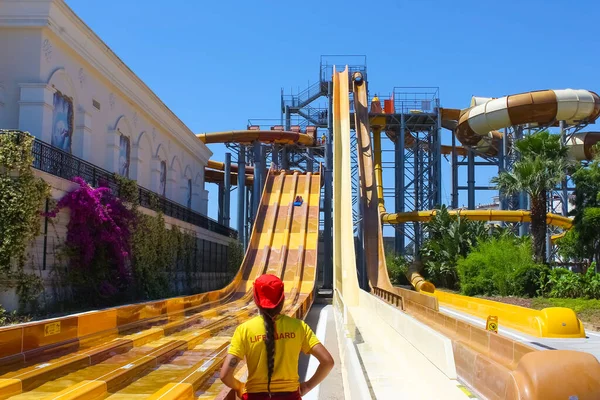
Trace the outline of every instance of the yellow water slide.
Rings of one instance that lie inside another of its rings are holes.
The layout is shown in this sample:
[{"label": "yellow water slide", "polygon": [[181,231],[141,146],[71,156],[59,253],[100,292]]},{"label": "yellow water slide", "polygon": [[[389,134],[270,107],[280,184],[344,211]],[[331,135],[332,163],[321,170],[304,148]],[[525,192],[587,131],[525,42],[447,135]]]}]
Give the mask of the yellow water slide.
[{"label": "yellow water slide", "polygon": [[[256,314],[251,291],[253,279],[266,272],[280,276],[284,281],[286,294],[285,313],[303,318],[312,304],[316,271],[321,174],[272,170],[268,173],[259,209],[242,265],[232,281],[221,290],[200,294],[129,305],[0,328],[0,399],[54,399],[139,398],[164,400],[210,398],[228,398],[230,391],[215,378],[236,325]],[[292,206],[296,195],[302,195],[305,200],[301,206]],[[244,374],[244,367],[237,375]]]}]

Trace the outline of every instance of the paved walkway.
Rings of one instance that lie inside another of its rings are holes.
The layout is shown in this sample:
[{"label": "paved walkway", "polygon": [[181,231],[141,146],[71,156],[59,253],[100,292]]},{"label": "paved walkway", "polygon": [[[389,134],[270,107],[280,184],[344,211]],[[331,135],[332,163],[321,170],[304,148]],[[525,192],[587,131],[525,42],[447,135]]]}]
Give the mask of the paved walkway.
[{"label": "paved walkway", "polygon": [[355,341],[359,356],[366,372],[373,398],[382,400],[393,399],[424,399],[464,400],[470,397],[459,388],[461,384],[457,381],[449,378],[433,364],[421,353],[387,324],[382,322],[378,316],[371,315],[365,310],[359,307],[353,307],[351,311],[357,329]]},{"label": "paved walkway", "polygon": [[[334,308],[330,305],[315,303],[307,315],[306,322],[313,330],[319,339],[331,353],[335,362],[334,368],[324,382],[312,391],[303,397],[303,400],[344,400],[344,389],[341,369],[342,367],[339,356],[338,341],[334,316]],[[318,363],[315,357],[308,357],[301,353],[299,368],[301,382],[305,380],[307,375],[310,377],[315,371]]]}]

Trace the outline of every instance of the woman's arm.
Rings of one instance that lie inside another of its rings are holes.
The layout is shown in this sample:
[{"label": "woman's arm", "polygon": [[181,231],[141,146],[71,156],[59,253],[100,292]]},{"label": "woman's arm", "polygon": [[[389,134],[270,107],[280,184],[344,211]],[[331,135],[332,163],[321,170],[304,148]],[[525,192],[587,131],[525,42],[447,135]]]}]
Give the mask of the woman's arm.
[{"label": "woman's arm", "polygon": [[241,382],[235,378],[234,373],[235,369],[239,363],[240,359],[230,354],[229,353],[226,357],[224,362],[220,371],[220,378],[223,383],[227,386],[235,390],[238,397],[241,398],[243,394],[245,385]]},{"label": "woman's arm", "polygon": [[334,361],[331,355],[323,345],[319,343],[311,349],[310,354],[318,359],[319,365],[313,376],[308,380],[300,385],[300,395],[303,396],[311,390],[313,389],[325,379],[332,369],[334,365]]}]

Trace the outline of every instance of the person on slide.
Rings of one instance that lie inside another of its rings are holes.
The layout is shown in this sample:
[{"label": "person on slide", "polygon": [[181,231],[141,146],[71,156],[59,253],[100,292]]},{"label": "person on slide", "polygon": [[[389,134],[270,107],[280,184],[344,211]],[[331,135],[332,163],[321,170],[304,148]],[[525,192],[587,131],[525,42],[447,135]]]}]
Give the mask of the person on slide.
[{"label": "person on slide", "polygon": [[[278,400],[298,400],[325,379],[333,367],[334,361],[330,353],[318,340],[311,329],[304,321],[281,314],[284,303],[284,284],[277,276],[266,274],[256,279],[253,286],[254,299],[260,314],[237,327],[231,341],[228,353],[220,372],[220,378],[224,384],[235,390],[238,396],[244,400],[258,400],[274,398]],[[299,383],[298,364],[300,351],[316,357],[320,364],[312,377],[304,383]],[[245,384],[234,378],[234,369],[244,357],[248,368],[248,378]]]}]

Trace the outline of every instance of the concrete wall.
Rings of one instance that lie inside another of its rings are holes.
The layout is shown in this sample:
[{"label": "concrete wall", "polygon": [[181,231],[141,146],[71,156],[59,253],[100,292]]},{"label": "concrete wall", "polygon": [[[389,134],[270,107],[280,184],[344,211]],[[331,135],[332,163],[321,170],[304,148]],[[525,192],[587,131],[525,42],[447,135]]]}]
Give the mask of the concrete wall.
[{"label": "concrete wall", "polygon": [[129,176],[141,185],[160,194],[161,161],[166,164],[166,197],[184,205],[188,203],[188,181],[192,182],[191,209],[207,215],[208,192],[204,189],[204,167],[212,154],[168,108],[72,11],[62,0],[0,1],[0,52],[3,56],[0,65],[0,127],[25,130],[49,144],[57,127],[54,119],[55,105],[54,96],[57,91],[71,99],[73,112],[71,153],[112,172],[118,172],[121,136],[128,138],[130,143]]}]

